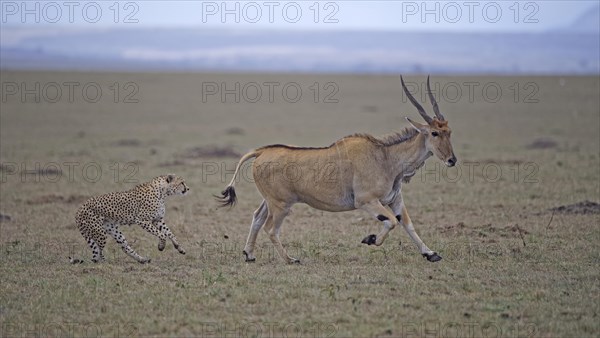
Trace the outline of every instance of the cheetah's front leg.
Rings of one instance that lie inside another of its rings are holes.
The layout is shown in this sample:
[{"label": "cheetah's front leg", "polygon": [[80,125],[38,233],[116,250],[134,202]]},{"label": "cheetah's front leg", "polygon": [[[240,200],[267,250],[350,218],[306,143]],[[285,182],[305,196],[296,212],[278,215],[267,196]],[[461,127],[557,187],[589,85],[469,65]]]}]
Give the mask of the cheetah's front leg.
[{"label": "cheetah's front leg", "polygon": [[[187,252],[182,248],[178,242],[178,240],[165,223],[164,219],[159,219],[161,220],[157,221],[159,231],[165,236],[169,238],[172,242],[174,246],[178,251],[179,253],[184,254]],[[161,239],[162,242],[159,241],[159,250],[162,243],[162,248],[164,248],[165,244],[165,240]]]},{"label": "cheetah's front leg", "polygon": [[124,252],[136,260],[140,263],[145,264],[143,263],[148,263],[152,260],[141,256],[130,247],[127,241],[122,233],[121,233],[116,224],[113,224],[107,228],[107,232],[115,239],[117,243],[121,245]]},{"label": "cheetah's front leg", "polygon": [[156,226],[156,221],[151,221],[153,222],[141,222],[140,225],[143,229],[159,238],[159,242],[158,247],[159,251],[163,251],[165,247],[166,239],[166,235],[161,232]]}]

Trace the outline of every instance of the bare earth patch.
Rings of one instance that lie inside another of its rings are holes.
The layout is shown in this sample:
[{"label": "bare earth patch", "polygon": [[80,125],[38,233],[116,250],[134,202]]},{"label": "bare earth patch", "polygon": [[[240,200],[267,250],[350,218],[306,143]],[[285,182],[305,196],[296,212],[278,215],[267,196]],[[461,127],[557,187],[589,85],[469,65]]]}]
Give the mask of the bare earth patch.
[{"label": "bare earth patch", "polygon": [[467,162],[477,163],[483,165],[489,164],[506,165],[518,165],[524,163],[524,161],[519,159],[491,159],[487,159],[471,161],[464,161]]},{"label": "bare earth patch", "polygon": [[57,203],[78,204],[82,203],[89,198],[89,196],[77,195],[70,195],[66,196],[51,194],[49,195],[44,195],[27,200],[27,204],[31,205],[42,204]]},{"label": "bare earth patch", "polygon": [[468,226],[463,222],[459,222],[455,224],[444,225],[441,230],[442,233],[448,233],[456,235],[465,235],[473,238],[478,237],[484,238],[492,236],[509,237],[518,236],[519,229],[522,234],[529,234],[529,231],[520,228],[515,224],[513,225],[497,226],[490,223],[481,225]]},{"label": "bare earth patch", "polygon": [[176,160],[162,162],[157,165],[157,166],[162,168],[166,167],[181,166],[186,165],[186,162],[182,160],[178,159],[174,159]]},{"label": "bare earth patch", "polygon": [[565,205],[549,209],[551,211],[563,214],[582,214],[586,215],[591,214],[600,214],[600,204],[590,201],[584,201],[569,205]]},{"label": "bare earth patch", "polygon": [[235,151],[232,146],[223,146],[209,145],[207,146],[199,146],[190,148],[183,152],[180,156],[187,158],[237,158],[242,155]]},{"label": "bare earth patch", "polygon": [[229,135],[245,135],[246,133],[244,129],[239,127],[231,127],[233,128],[229,128],[224,132]]},{"label": "bare earth patch", "polygon": [[559,144],[555,141],[551,139],[547,138],[540,138],[535,140],[531,143],[526,146],[527,149],[548,149],[557,148]]},{"label": "bare earth patch", "polygon": [[134,139],[122,139],[117,141],[113,144],[116,146],[123,147],[138,147],[142,145],[142,143],[140,140]]}]

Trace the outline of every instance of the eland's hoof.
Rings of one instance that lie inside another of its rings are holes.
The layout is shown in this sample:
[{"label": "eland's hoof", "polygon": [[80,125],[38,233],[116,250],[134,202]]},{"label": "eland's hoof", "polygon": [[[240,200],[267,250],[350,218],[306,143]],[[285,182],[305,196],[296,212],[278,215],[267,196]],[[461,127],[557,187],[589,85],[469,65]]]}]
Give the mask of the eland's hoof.
[{"label": "eland's hoof", "polygon": [[421,254],[430,262],[436,262],[442,260],[442,257],[438,255],[438,254],[434,252],[435,253],[429,254]]},{"label": "eland's hoof", "polygon": [[371,235],[365,237],[361,242],[361,243],[369,245],[374,245],[376,242],[376,236],[375,234],[371,234]]},{"label": "eland's hoof", "polygon": [[245,257],[245,262],[255,262],[256,258],[252,257],[251,259],[246,251],[243,251],[243,253]]}]

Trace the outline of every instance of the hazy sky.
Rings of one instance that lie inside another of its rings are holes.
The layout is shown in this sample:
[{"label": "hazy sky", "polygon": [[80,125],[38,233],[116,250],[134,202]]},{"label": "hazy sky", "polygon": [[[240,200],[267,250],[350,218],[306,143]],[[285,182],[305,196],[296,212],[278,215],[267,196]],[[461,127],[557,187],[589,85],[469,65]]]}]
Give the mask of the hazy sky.
[{"label": "hazy sky", "polygon": [[479,31],[542,31],[567,26],[588,10],[598,7],[598,1],[387,1],[248,1],[120,1],[56,1],[11,1],[1,0],[0,5],[2,24],[31,26],[44,25],[79,27],[85,26],[92,27],[114,26],[125,27],[157,26],[164,27],[192,26],[212,28],[307,29],[349,29]]}]

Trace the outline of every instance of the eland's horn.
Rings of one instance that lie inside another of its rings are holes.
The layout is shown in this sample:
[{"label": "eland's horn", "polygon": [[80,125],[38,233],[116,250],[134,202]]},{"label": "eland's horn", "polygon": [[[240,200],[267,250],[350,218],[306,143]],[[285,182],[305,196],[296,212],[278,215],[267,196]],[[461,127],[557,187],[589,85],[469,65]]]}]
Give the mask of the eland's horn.
[{"label": "eland's horn", "polygon": [[403,80],[402,75],[401,78],[401,83],[404,91],[407,96],[411,102],[417,109],[419,113],[428,124],[432,124],[433,120],[430,116],[428,116],[425,110],[411,94],[408,90]]},{"label": "eland's horn", "polygon": [[430,100],[433,107],[434,112],[436,116],[440,121],[444,121],[445,120],[444,116],[440,113],[438,105],[432,93],[430,86],[429,76],[428,75],[427,81],[427,85],[428,95]]}]

